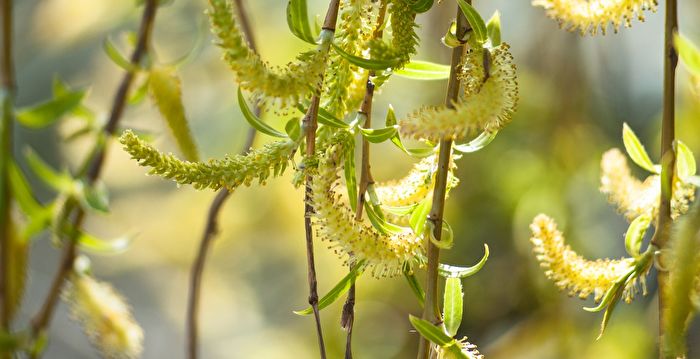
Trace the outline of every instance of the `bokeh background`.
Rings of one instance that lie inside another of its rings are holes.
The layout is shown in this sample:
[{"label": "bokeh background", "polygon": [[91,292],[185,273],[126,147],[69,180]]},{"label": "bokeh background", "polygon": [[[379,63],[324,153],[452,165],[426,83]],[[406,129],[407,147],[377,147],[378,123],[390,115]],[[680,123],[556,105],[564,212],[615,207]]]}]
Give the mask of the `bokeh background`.
[{"label": "bokeh background", "polygon": [[[530,250],[528,223],[541,211],[555,217],[572,247],[587,257],[622,257],[625,222],[598,192],[600,155],[607,149],[621,146],[622,122],[629,123],[649,149],[653,159],[658,160],[662,78],[662,10],[618,34],[585,38],[562,30],[528,1],[495,0],[474,2],[485,18],[497,9],[501,11],[503,39],[511,45],[519,73],[521,100],[515,120],[483,151],[465,156],[458,162],[461,183],[448,200],[446,215],[456,234],[456,246],[441,257],[445,263],[468,265],[481,258],[484,242],[491,247],[491,257],[481,273],[465,280],[465,316],[460,333],[470,337],[490,359],[655,358],[658,305],[653,294],[617,309],[605,337],[595,342],[601,315],[584,312],[581,307],[592,303],[565,296],[546,280]],[[292,187],[289,174],[262,187],[240,188],[222,211],[221,231],[206,267],[201,316],[202,353],[204,358],[312,358],[318,355],[312,317],[297,317],[291,311],[305,307],[307,290],[303,228],[302,192]],[[86,228],[105,239],[126,234],[136,236],[128,252],[113,256],[91,256],[97,277],[111,282],[127,298],[146,333],[144,358],[184,358],[184,329],[188,276],[213,193],[184,187],[147,175],[116,145],[112,145],[104,178],[111,192],[111,214],[89,217]],[[87,103],[104,120],[122,72],[102,51],[102,41],[110,36],[126,54],[129,50],[124,34],[137,28],[141,10],[130,0],[24,0],[15,5],[19,106],[34,104],[51,96],[51,80],[56,74],[75,87],[90,87]],[[176,0],[158,11],[153,43],[160,63],[172,62],[196,47],[190,61],[179,67],[186,109],[203,157],[217,158],[240,151],[248,126],[237,109],[234,78],[220,58],[207,27],[204,0]],[[358,280],[358,303],[354,347],[357,358],[412,358],[418,337],[412,331],[406,315],[421,311],[403,278],[378,280],[365,276]],[[289,34],[285,20],[285,0],[247,1],[261,55],[272,64],[285,64],[307,46]],[[75,125],[69,120],[42,131],[17,128],[17,152],[29,146],[57,167],[75,168],[93,142],[91,138],[68,143],[62,138]],[[391,103],[400,115],[424,104],[441,104],[447,82],[418,82],[394,77],[376,98],[374,117],[382,119]],[[59,253],[45,235],[33,242],[29,287],[20,322],[24,323],[44,299]],[[450,51],[439,42],[455,10],[454,1],[446,0],[418,18],[422,43],[417,58],[447,64]],[[97,358],[78,325],[70,321],[63,304],[53,323],[47,358]],[[678,136],[700,154],[700,104],[690,96],[687,71],[679,67]],[[176,151],[154,106],[148,101],[127,110],[123,125],[154,133],[156,146],[165,150]],[[372,166],[377,180],[402,177],[413,161],[389,145],[373,152]],[[316,246],[320,292],[325,293],[347,272],[340,260],[320,242]],[[321,312],[330,358],[341,358],[345,335],[338,325],[342,301]],[[700,43],[700,2],[680,0],[680,23],[684,34]],[[693,325],[691,358],[700,358],[699,325]],[[32,178],[42,201],[49,201],[54,194]],[[325,1],[310,1],[311,13],[325,13]],[[274,126],[284,123],[268,114],[267,118]],[[260,136],[255,145],[271,140]]]}]

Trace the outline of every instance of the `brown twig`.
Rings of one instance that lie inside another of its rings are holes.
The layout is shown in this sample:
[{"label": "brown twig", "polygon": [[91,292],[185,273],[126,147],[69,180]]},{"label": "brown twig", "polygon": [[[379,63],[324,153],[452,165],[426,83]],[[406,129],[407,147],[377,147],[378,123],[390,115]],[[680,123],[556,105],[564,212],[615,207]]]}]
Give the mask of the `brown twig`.
[{"label": "brown twig", "polygon": [[[188,359],[198,359],[199,337],[198,317],[202,278],[204,269],[206,263],[207,255],[218,231],[218,220],[219,214],[225,202],[230,196],[231,192],[228,189],[224,188],[219,191],[211,204],[207,215],[205,228],[202,236],[196,257],[192,265],[190,273],[189,293],[187,311],[187,322],[186,324],[187,336],[186,350]],[[242,30],[252,50],[256,52],[256,46],[249,19],[244,7],[242,0],[236,0],[236,7]],[[247,152],[252,147],[257,132],[254,128],[250,128],[248,132],[246,142],[241,153]],[[260,107],[256,105],[254,111],[256,115],[260,115]]]},{"label": "brown twig", "polygon": [[[432,208],[427,220],[433,223],[433,236],[439,243],[442,233],[444,206],[446,193],[447,179],[450,165],[452,140],[443,138],[440,142],[439,159],[435,185],[433,192]],[[424,309],[422,319],[436,323],[442,322],[438,304],[437,295],[438,269],[440,249],[426,237],[427,255],[428,259],[427,268],[426,293]],[[459,99],[460,83],[458,73],[465,46],[461,44],[453,49],[452,53],[450,74],[445,102],[446,106],[453,108],[455,101]],[[469,26],[462,12],[458,6],[457,11],[457,27],[456,34],[458,39],[463,39],[465,34],[469,30]],[[427,359],[430,352],[429,342],[421,336],[419,342],[418,359]]]},{"label": "brown twig", "polygon": [[[134,71],[128,71],[123,78],[115,96],[108,121],[102,129],[101,138],[98,138],[93,156],[86,158],[90,165],[82,167],[87,168],[86,179],[89,185],[94,184],[100,176],[105,158],[106,140],[114,135],[126,105],[126,100],[135,75]],[[49,325],[65,281],[72,269],[74,261],[78,253],[75,235],[77,231],[74,230],[69,241],[65,243],[59,266],[52,282],[50,290],[39,312],[32,318],[31,323],[32,334],[34,338],[42,333]],[[134,51],[130,59],[131,64],[136,67],[140,66],[143,58],[148,50],[158,4],[158,0],[146,0],[137,43]],[[68,214],[75,207],[71,229],[77,229],[81,227],[86,214],[83,209],[75,206],[74,201],[69,201],[66,205]],[[38,357],[41,353],[35,353],[34,357]]]},{"label": "brown twig", "polygon": [[[675,139],[675,79],[678,56],[673,44],[673,38],[678,29],[677,0],[666,0],[664,49],[663,115],[662,120],[661,147],[661,163],[662,167],[661,180],[661,192],[658,218],[656,228],[652,243],[662,253],[667,247],[671,234],[672,219],[671,214],[671,202],[673,187],[673,177],[675,170],[675,155],[673,147]],[[668,273],[663,267],[658,272],[659,302],[658,308],[659,314],[659,326],[660,358],[676,358],[673,354],[666,350],[663,339],[666,322],[665,313],[665,306],[670,295],[668,291]],[[663,265],[663,255],[661,259]]]}]

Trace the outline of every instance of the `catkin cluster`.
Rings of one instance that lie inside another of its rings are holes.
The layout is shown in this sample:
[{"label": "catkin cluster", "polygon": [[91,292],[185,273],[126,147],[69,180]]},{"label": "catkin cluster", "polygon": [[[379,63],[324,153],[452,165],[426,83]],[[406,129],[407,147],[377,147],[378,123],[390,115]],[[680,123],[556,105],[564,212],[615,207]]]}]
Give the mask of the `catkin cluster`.
[{"label": "catkin cluster", "polygon": [[657,5],[657,0],[533,0],[533,5],[544,7],[548,16],[558,21],[560,26],[570,31],[578,31],[583,35],[587,34],[596,35],[599,29],[605,35],[608,24],[612,24],[614,31],[617,32],[621,26],[630,27],[634,18],[644,21],[644,11],[656,11]]},{"label": "catkin cluster", "polygon": [[[451,106],[441,106],[425,107],[411,113],[406,117],[399,121],[401,135],[416,139],[425,139],[435,142],[445,139],[460,140],[475,136],[484,131],[494,132],[499,130],[511,121],[518,99],[518,89],[513,59],[506,42],[492,49],[470,49],[465,56],[460,77],[465,80],[464,93],[460,100]],[[484,63],[489,63],[488,67],[484,67]]]},{"label": "catkin cluster", "polygon": [[259,149],[252,150],[245,155],[228,156],[221,160],[210,160],[206,162],[195,162],[183,161],[170,154],[165,154],[139,138],[132,131],[128,130],[120,136],[120,141],[128,153],[142,166],[151,167],[149,174],[153,174],[173,180],[179,184],[192,184],[196,189],[210,188],[216,190],[223,187],[232,190],[242,185],[248,186],[255,180],[262,184],[271,176],[277,177],[282,174],[287,167],[291,156],[297,145],[292,141],[286,140],[270,143]]}]

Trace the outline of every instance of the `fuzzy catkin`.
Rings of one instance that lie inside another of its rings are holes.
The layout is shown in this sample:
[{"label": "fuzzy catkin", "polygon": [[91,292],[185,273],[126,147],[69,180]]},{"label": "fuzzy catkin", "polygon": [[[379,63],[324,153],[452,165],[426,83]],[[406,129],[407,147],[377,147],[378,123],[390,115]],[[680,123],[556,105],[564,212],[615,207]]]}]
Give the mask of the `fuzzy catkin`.
[{"label": "fuzzy catkin", "polygon": [[410,57],[416,53],[419,42],[419,38],[416,32],[418,26],[415,22],[416,13],[411,9],[406,0],[388,0],[390,7],[387,9],[391,19],[392,38],[390,44],[380,39],[375,39],[370,42],[369,50],[372,59],[381,60],[396,60],[397,62],[394,68],[397,69],[403,68],[405,64],[410,61]]},{"label": "fuzzy catkin", "polygon": [[302,53],[292,62],[281,68],[272,67],[263,61],[248,45],[238,23],[235,18],[235,4],[227,0],[209,0],[210,8],[208,12],[211,22],[212,31],[218,40],[218,45],[223,51],[223,58],[236,75],[241,87],[247,90],[254,91],[268,97],[279,99],[284,104],[296,103],[317,88],[322,79],[322,74],[325,68],[332,35],[321,42],[316,49]]},{"label": "fuzzy catkin", "polygon": [[587,34],[596,35],[599,29],[605,35],[607,26],[612,23],[614,32],[618,32],[621,26],[630,27],[634,18],[644,22],[644,11],[650,11],[655,12],[657,8],[657,0],[533,0],[531,4],[544,8],[548,16],[558,21],[561,27],[571,31],[578,31],[583,35]]},{"label": "fuzzy catkin", "polygon": [[276,177],[282,174],[288,165],[290,156],[296,148],[296,144],[289,140],[284,140],[267,144],[244,155],[228,156],[222,160],[210,160],[206,162],[193,162],[178,160],[174,155],[162,153],[152,146],[139,138],[132,131],[128,130],[120,136],[120,141],[128,153],[142,166],[151,168],[149,173],[173,180],[179,184],[190,184],[198,189],[209,188],[217,190],[223,187],[232,190],[242,185],[249,186],[255,179],[262,185],[271,175]]},{"label": "fuzzy catkin", "polygon": [[[465,56],[460,77],[465,82],[465,92],[459,101],[453,104],[453,108],[442,106],[425,107],[413,112],[399,121],[400,131],[403,136],[416,139],[425,139],[435,142],[445,139],[460,140],[475,136],[484,131],[492,132],[500,130],[511,121],[518,99],[518,87],[512,55],[506,42],[492,49],[471,49]],[[490,71],[487,77],[483,63],[484,55],[489,57]]]},{"label": "fuzzy catkin", "polygon": [[411,266],[417,263],[417,258],[424,255],[424,251],[421,238],[414,235],[410,229],[397,234],[386,235],[379,232],[370,224],[362,220],[358,221],[349,205],[342,200],[342,195],[336,191],[339,179],[338,172],[342,167],[341,160],[344,144],[335,142],[321,156],[317,168],[313,174],[312,191],[312,202],[315,213],[313,214],[319,238],[331,242],[331,246],[337,253],[343,257],[353,256],[356,261],[365,261],[368,268],[375,277],[395,276],[401,273],[405,264]]}]

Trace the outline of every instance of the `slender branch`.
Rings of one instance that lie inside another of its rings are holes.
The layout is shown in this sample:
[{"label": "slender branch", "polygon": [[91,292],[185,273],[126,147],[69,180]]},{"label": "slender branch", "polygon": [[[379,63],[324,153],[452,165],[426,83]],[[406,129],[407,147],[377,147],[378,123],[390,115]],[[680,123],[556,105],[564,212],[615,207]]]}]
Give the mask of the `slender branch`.
[{"label": "slender branch", "polygon": [[[433,235],[436,241],[440,241],[442,232],[444,207],[448,175],[453,141],[449,139],[444,139],[440,141],[439,159],[435,185],[433,193],[432,209],[427,219],[433,224]],[[424,309],[422,318],[435,323],[442,322],[438,304],[437,295],[438,269],[440,250],[426,237],[427,255],[428,259],[427,268],[427,277],[425,290],[426,294]],[[463,44],[454,48],[452,53],[450,74],[445,103],[451,109],[459,98],[460,82],[458,76],[459,68],[465,47]],[[457,29],[456,34],[458,39],[462,39],[469,29],[466,19],[458,6],[457,11]],[[428,359],[430,351],[429,342],[421,335],[417,359]]]},{"label": "slender branch", "polygon": [[[664,48],[664,63],[663,108],[661,143],[661,163],[662,167],[661,180],[661,191],[657,229],[651,243],[662,253],[667,247],[671,234],[672,219],[671,214],[671,202],[673,186],[673,175],[675,171],[675,155],[673,147],[675,139],[675,79],[678,56],[673,44],[673,37],[678,29],[677,0],[666,0],[666,6]],[[670,295],[668,285],[668,272],[662,269],[658,271],[659,295],[659,338],[660,358],[674,358],[676,357],[667,351],[664,344],[664,328],[666,324],[665,307]]]},{"label": "slender branch", "polygon": [[[9,332],[10,328],[12,305],[9,283],[10,270],[9,265],[12,230],[11,215],[11,193],[8,173],[9,163],[12,158],[13,143],[12,139],[15,90],[14,81],[13,48],[12,42],[13,32],[12,0],[1,0],[0,5],[2,28],[2,53],[0,57],[0,94],[2,105],[2,118],[0,124],[0,332]],[[2,358],[10,357],[3,354]]]},{"label": "slender branch", "polygon": [[[219,214],[226,201],[230,196],[231,192],[223,187],[217,194],[210,206],[206,220],[206,225],[200,243],[196,257],[191,268],[190,275],[189,291],[187,311],[187,340],[186,347],[188,359],[198,359],[199,338],[198,334],[199,330],[198,321],[199,305],[201,293],[201,286],[203,273],[208,253],[218,231],[218,220]],[[242,30],[252,50],[256,52],[256,46],[249,19],[243,4],[243,0],[236,0],[236,7]],[[252,147],[257,132],[254,128],[250,128],[248,132],[246,142],[241,153],[247,152]],[[256,105],[254,111],[256,115],[260,115],[260,107]]]},{"label": "slender branch", "polygon": [[[113,136],[124,111],[127,97],[135,75],[133,71],[125,73],[114,99],[109,119],[102,130],[101,136],[95,145],[94,155],[87,158],[89,165],[82,167],[87,168],[86,177],[88,184],[94,184],[100,176],[105,158],[106,140]],[[34,338],[42,333],[49,325],[59,298],[64,282],[71,271],[78,252],[76,238],[77,230],[72,233],[70,240],[65,243],[61,260],[48,294],[39,312],[32,318],[31,323],[32,334]],[[146,0],[136,47],[130,59],[132,65],[139,66],[148,50],[158,4],[158,0]],[[66,205],[68,213],[75,208],[71,229],[77,229],[81,227],[85,217],[84,210],[75,204],[75,201],[69,201]],[[33,356],[38,357],[42,353],[37,353]]]}]

